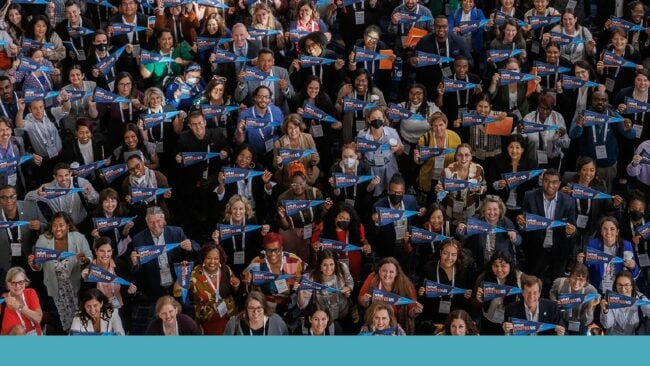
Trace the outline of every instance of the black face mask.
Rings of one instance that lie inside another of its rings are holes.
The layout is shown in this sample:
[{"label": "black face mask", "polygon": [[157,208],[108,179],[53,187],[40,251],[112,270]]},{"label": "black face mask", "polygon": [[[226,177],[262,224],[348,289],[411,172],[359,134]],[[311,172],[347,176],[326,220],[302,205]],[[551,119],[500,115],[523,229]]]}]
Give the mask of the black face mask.
[{"label": "black face mask", "polygon": [[336,224],[339,229],[343,230],[347,230],[349,227],[350,222],[348,221],[337,221]]},{"label": "black face mask", "polygon": [[639,221],[643,219],[645,215],[644,214],[643,212],[637,211],[631,211],[629,212],[630,218],[634,221]]},{"label": "black face mask", "polygon": [[403,198],[403,194],[388,194],[388,198],[390,202],[392,205],[396,205],[400,203],[401,202]]},{"label": "black face mask", "polygon": [[99,44],[95,46],[97,50],[102,51],[102,52],[107,50],[108,46],[107,44]]},{"label": "black face mask", "polygon": [[377,129],[383,126],[383,120],[379,119],[373,119],[375,120],[371,120],[370,123],[371,127],[373,127]]}]

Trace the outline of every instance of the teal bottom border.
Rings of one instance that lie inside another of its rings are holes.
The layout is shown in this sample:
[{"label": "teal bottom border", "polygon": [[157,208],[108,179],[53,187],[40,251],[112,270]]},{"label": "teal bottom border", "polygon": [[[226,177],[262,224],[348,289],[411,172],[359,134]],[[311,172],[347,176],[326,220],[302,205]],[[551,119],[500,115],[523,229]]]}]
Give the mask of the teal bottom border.
[{"label": "teal bottom border", "polygon": [[457,365],[518,365],[566,365],[570,363],[596,365],[617,364],[623,360],[627,366],[636,361],[647,364],[647,353],[650,337],[414,337],[191,337],[132,337],[0,337],[0,347],[3,351],[1,365],[121,365],[141,365],[146,366],[169,365],[187,365],[196,361],[211,365],[223,365],[225,361],[230,365],[320,365],[341,366],[353,364],[362,365],[387,365],[404,366],[408,363],[420,365],[433,365],[439,362],[453,362]]}]

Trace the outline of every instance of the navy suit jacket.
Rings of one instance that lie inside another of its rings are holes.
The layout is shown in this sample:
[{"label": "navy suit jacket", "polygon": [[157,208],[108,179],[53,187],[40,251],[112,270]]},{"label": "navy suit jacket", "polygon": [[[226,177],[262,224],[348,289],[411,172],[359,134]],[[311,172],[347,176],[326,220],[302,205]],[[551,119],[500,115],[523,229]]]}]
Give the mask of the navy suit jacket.
[{"label": "navy suit jacket", "polygon": [[[380,257],[391,256],[392,254],[392,249],[396,240],[395,228],[393,223],[381,226],[374,226],[375,238],[375,242],[376,244],[375,249],[380,256]],[[405,210],[418,211],[419,207],[414,196],[410,195],[404,195],[403,200]],[[383,197],[374,204],[372,213],[376,212],[378,207],[387,208],[391,208],[388,197]],[[412,219],[409,219],[409,225]]]},{"label": "navy suit jacket", "polygon": [[[172,294],[168,290],[161,287],[160,270],[157,259],[155,259],[144,264],[136,266],[133,271],[137,279],[138,288],[147,296],[149,301],[153,303],[161,296]],[[194,260],[200,249],[200,245],[196,242],[192,240],[192,251],[188,252],[181,248],[177,248],[167,252],[169,266],[172,276],[175,281],[176,277],[173,265],[184,260]],[[163,233],[166,244],[179,243],[187,238],[182,228],[174,226],[165,226]],[[145,229],[137,234],[133,237],[133,243],[134,247],[138,247],[154,245],[153,238],[149,229]]]},{"label": "navy suit jacket", "polygon": [[[538,322],[560,325],[565,326],[561,322],[560,314],[557,305],[552,301],[548,299],[540,298],[538,306],[539,309]],[[505,312],[505,321],[510,321],[510,318],[517,318],[525,320],[527,319],[523,299],[507,306]],[[537,333],[541,335],[552,335],[556,334],[554,330],[548,330],[548,331]]]},{"label": "navy suit jacket", "polygon": [[[552,276],[555,278],[563,274],[570,256],[573,252],[574,242],[574,236],[567,237],[564,226],[553,229],[553,245],[551,249],[550,263]],[[536,266],[533,262],[539,258],[544,250],[543,245],[545,234],[544,230],[530,232],[524,233],[524,242],[526,253],[526,257],[530,269]],[[565,193],[558,191],[557,196],[557,202],[554,216],[554,220],[557,220],[575,225],[576,219],[576,213],[575,200]],[[534,214],[541,216],[545,216],[543,200],[543,191],[541,187],[534,190],[526,192],[523,200],[522,211]]]}]

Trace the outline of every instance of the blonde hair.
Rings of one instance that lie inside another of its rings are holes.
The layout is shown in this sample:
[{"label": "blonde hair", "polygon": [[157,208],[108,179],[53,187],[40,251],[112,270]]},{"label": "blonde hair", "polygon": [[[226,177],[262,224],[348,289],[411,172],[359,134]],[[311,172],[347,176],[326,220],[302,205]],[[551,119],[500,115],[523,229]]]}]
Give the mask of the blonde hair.
[{"label": "blonde hair", "polygon": [[365,321],[368,326],[372,326],[375,313],[382,310],[386,310],[389,316],[390,322],[390,327],[396,327],[398,324],[394,311],[392,306],[386,303],[382,302],[373,302],[366,311]]},{"label": "blonde hair", "polygon": [[[252,9],[252,13],[253,17],[252,24],[253,26],[260,25],[264,27],[263,29],[275,29],[276,20],[270,7],[268,4],[261,2],[257,2]],[[266,10],[269,15],[267,24],[256,23],[256,18],[255,13],[259,10]]]},{"label": "blonde hair", "polygon": [[146,89],[144,93],[144,105],[148,107],[149,107],[149,103],[151,96],[155,94],[155,95],[159,96],[162,100],[161,106],[165,106],[166,102],[165,103],[166,99],[165,96],[161,89],[160,89],[156,87],[151,87],[147,89]]},{"label": "blonde hair", "polygon": [[171,296],[167,295],[159,298],[156,302],[155,307],[155,312],[158,316],[162,309],[165,305],[172,305],[176,310],[178,314],[180,314],[182,310],[181,304],[175,299]]},{"label": "blonde hair", "polygon": [[485,217],[485,213],[484,211],[488,203],[495,203],[498,205],[499,211],[499,218],[500,220],[504,218],[505,216],[506,210],[506,206],[500,197],[495,195],[486,195],[483,199],[480,206],[479,211],[483,216],[484,217]]},{"label": "blonde hair", "polygon": [[288,129],[288,124],[291,123],[300,127],[301,131],[301,132],[305,130],[306,126],[302,118],[299,114],[295,113],[291,113],[286,116],[284,120],[282,125],[281,130],[284,134],[286,134]]},{"label": "blonde hair", "polygon": [[226,206],[225,211],[225,220],[228,221],[231,219],[231,210],[234,204],[238,202],[242,202],[245,207],[245,214],[247,219],[253,216],[253,210],[249,200],[245,197],[235,194],[229,200]]}]

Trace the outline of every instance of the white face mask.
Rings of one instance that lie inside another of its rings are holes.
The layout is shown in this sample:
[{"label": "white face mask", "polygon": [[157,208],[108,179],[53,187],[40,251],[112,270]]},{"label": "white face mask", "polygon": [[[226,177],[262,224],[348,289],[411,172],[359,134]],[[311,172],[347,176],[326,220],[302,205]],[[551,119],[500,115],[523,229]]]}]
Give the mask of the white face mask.
[{"label": "white face mask", "polygon": [[198,78],[188,78],[187,80],[186,78],[186,83],[193,86],[197,84],[199,80]]},{"label": "white face mask", "polygon": [[355,167],[356,163],[356,159],[352,158],[346,158],[345,160],[344,158],[344,163],[347,168],[351,168]]}]

